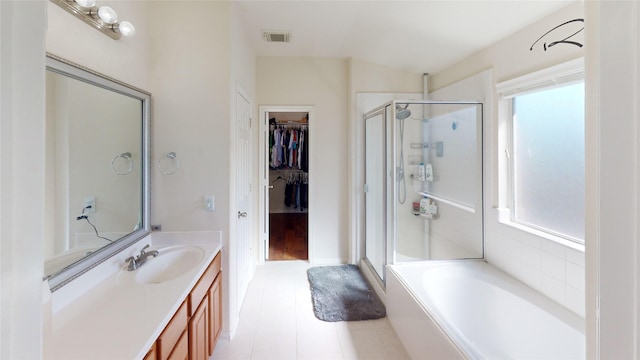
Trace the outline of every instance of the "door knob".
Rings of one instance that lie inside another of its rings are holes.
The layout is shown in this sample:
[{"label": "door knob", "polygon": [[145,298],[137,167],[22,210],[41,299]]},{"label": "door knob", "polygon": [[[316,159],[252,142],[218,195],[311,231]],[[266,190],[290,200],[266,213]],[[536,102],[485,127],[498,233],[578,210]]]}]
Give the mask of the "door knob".
[{"label": "door knob", "polygon": [[238,218],[244,217],[245,219],[248,215],[247,212],[242,212],[238,211]]}]

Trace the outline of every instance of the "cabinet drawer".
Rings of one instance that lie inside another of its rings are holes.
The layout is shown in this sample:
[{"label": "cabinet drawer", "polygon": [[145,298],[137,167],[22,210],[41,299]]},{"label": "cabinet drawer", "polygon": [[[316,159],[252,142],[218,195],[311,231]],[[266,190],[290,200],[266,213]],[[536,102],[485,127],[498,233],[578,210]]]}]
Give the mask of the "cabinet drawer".
[{"label": "cabinet drawer", "polygon": [[156,346],[158,353],[158,359],[164,360],[169,358],[169,356],[180,340],[187,327],[188,323],[187,306],[186,302],[184,302],[177,311],[158,339]]},{"label": "cabinet drawer", "polygon": [[207,293],[209,289],[221,268],[221,253],[218,253],[212,262],[194,287],[189,296],[189,308],[188,315],[192,317],[197,308]]}]

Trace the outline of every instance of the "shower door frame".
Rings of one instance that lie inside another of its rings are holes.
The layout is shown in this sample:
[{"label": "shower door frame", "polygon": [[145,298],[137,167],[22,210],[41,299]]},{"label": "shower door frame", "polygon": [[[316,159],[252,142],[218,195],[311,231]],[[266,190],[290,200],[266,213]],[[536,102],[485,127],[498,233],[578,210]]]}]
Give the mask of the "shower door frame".
[{"label": "shower door frame", "polygon": [[364,179],[365,184],[363,190],[365,194],[364,199],[364,218],[365,224],[364,235],[365,239],[363,252],[364,256],[362,259],[364,264],[368,267],[370,272],[375,275],[375,278],[384,289],[386,282],[386,266],[389,262],[388,253],[388,225],[389,221],[388,210],[388,204],[389,196],[387,176],[383,177],[381,186],[384,192],[382,197],[383,201],[383,216],[382,233],[384,234],[382,246],[383,257],[382,270],[382,274],[378,273],[375,266],[367,256],[367,244],[366,240],[367,230],[366,224],[367,214],[367,196],[368,190],[366,174],[367,135],[367,119],[382,115],[382,122],[381,126],[383,134],[384,159],[382,167],[386,174],[386,171],[390,155],[387,144],[389,143],[389,124],[387,120],[387,107],[384,105],[376,108],[363,114],[364,126],[364,151],[363,153],[365,166]]}]

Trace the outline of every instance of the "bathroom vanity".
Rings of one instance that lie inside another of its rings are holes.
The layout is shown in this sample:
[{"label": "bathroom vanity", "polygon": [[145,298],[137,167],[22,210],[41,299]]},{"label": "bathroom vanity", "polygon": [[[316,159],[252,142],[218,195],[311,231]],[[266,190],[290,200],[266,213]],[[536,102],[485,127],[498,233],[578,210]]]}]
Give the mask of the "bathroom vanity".
[{"label": "bathroom vanity", "polygon": [[[49,53],[46,59],[47,131],[47,183],[54,184],[47,191],[47,224],[52,224],[44,242],[46,250],[43,279],[43,359],[209,359],[222,328],[222,236],[220,231],[151,232],[150,219],[151,154],[150,149],[151,93]],[[159,173],[164,176],[172,173],[164,171],[157,160]],[[175,153],[166,155],[177,161]]]},{"label": "bathroom vanity", "polygon": [[[43,335],[45,359],[207,359],[212,354],[222,327],[222,283],[223,275],[221,271],[222,245],[221,232],[166,232],[154,233],[53,293],[44,305],[45,317]],[[147,251],[157,250],[160,255],[151,258],[136,270],[128,272],[126,258],[136,254],[146,245],[151,245]]]}]

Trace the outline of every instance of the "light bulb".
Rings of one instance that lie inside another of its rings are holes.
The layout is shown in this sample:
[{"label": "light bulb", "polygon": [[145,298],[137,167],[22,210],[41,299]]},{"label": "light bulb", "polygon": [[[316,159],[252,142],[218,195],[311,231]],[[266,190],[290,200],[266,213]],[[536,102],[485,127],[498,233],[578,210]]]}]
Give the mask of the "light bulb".
[{"label": "light bulb", "polygon": [[123,36],[127,37],[131,37],[135,35],[136,30],[132,23],[131,23],[127,21],[123,21],[119,23],[118,29]]},{"label": "light bulb", "polygon": [[96,2],[95,0],[75,0],[75,1],[80,7],[85,8],[92,8],[94,5],[95,7]]},{"label": "light bulb", "polygon": [[116,23],[118,19],[117,14],[111,7],[105,6],[103,6],[98,9],[98,16],[104,23],[108,24],[112,24]]}]

